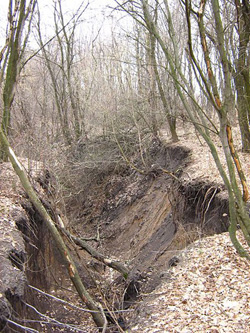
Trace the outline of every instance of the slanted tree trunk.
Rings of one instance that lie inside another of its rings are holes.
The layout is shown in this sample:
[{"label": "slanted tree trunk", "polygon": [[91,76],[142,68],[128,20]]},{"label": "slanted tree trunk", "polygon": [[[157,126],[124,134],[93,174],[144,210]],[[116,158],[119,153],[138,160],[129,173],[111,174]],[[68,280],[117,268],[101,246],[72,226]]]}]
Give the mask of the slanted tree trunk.
[{"label": "slanted tree trunk", "polygon": [[15,154],[10,146],[8,141],[2,129],[0,129],[0,141],[5,150],[6,154],[10,160],[15,171],[19,178],[22,185],[30,200],[43,219],[47,227],[50,232],[67,268],[70,278],[81,299],[86,305],[90,311],[94,321],[99,329],[105,328],[107,324],[106,318],[103,310],[101,304],[95,301],[88,292],[83,284],[75,264],[71,256],[69,251],[56,227],[54,222],[38,197],[31,184],[25,171],[23,167],[18,160]]}]

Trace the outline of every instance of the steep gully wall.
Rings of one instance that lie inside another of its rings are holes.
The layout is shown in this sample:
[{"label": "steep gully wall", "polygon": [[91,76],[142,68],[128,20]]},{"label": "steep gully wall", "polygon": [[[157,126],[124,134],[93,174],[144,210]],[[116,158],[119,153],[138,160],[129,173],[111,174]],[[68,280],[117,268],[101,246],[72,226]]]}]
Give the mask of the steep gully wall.
[{"label": "steep gully wall", "polygon": [[[127,284],[127,293],[125,293],[125,306],[134,301],[139,292],[150,292],[164,279],[168,276],[168,270],[170,266],[178,261],[178,255],[179,251],[198,238],[226,231],[228,227],[228,207],[227,196],[222,186],[202,182],[198,179],[188,180],[184,172],[187,165],[191,162],[189,149],[183,146],[175,145],[165,146],[156,141],[152,146],[151,152],[153,164],[152,171],[149,175],[137,177],[134,181],[130,181],[128,185],[120,186],[120,182],[127,183],[121,180],[116,183],[111,182],[111,191],[107,205],[107,214],[102,213],[102,220],[101,224],[105,241],[104,246],[106,252],[129,262],[132,268]],[[174,173],[178,177],[178,181],[168,174],[164,170]],[[116,186],[121,189],[116,191]]]},{"label": "steep gully wall", "polygon": [[[178,262],[178,252],[188,244],[199,237],[209,234],[220,233],[227,230],[228,224],[228,207],[227,198],[221,186],[214,184],[207,184],[196,180],[188,181],[184,176],[185,167],[190,163],[190,152],[186,147],[175,145],[164,146],[156,140],[152,145],[150,153],[154,165],[151,172],[147,176],[130,175],[125,178],[121,175],[106,181],[105,190],[107,200],[102,204],[98,217],[93,223],[92,230],[98,221],[103,239],[99,247],[100,251],[128,262],[132,269],[126,284],[123,307],[127,308],[133,302],[140,292],[148,292],[152,290],[160,283],[162,279],[166,279],[169,266]],[[25,196],[15,193],[16,189],[1,182],[1,206],[0,251],[1,255],[0,276],[1,282],[0,297],[0,328],[5,332],[10,332],[13,327],[18,331],[18,327],[13,326],[10,321],[6,326],[6,318],[17,320],[18,316],[23,319],[40,318],[26,304],[31,304],[42,312],[53,306],[48,301],[29,288],[28,284],[49,291],[55,284],[70,288],[64,267],[60,263],[60,258],[42,222]],[[8,168],[8,176],[5,181],[12,182],[15,178],[9,165],[1,164],[0,169],[2,175]],[[7,211],[3,188],[11,188],[12,195],[8,194],[9,199]],[[83,209],[84,220],[80,227],[84,230],[84,221],[94,220],[90,213],[85,214]],[[167,170],[175,173],[179,180],[175,179],[161,170]],[[29,325],[41,331],[39,323]],[[82,267],[83,278],[88,275]],[[61,316],[67,316],[67,312],[62,311]]]}]

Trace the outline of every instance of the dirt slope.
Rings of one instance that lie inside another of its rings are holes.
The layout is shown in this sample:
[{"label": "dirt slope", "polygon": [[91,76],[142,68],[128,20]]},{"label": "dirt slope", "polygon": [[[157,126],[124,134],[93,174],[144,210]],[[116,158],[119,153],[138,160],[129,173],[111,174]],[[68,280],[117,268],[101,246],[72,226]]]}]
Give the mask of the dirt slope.
[{"label": "dirt slope", "polygon": [[[199,244],[202,253],[185,248],[195,240],[227,230],[228,224],[228,212],[227,197],[217,176],[210,177],[217,172],[212,168],[210,172],[204,162],[209,155],[208,151],[196,141],[195,145],[196,151],[192,150],[194,143],[193,137],[190,142],[186,139],[185,145],[168,143],[163,144],[157,140],[153,140],[150,152],[151,166],[147,175],[140,175],[135,172],[118,173],[105,178],[96,188],[90,189],[88,195],[82,199],[82,207],[78,207],[77,219],[71,226],[71,232],[83,237],[94,237],[98,229],[100,236],[100,242],[91,242],[101,253],[121,259],[129,265],[131,272],[126,282],[122,281],[116,272],[103,268],[69,243],[81,272],[82,277],[92,292],[97,292],[101,288],[109,303],[108,307],[125,308],[136,316],[121,315],[125,321],[125,326],[129,331],[146,332],[166,332],[176,329],[181,332],[189,332],[188,326],[183,322],[187,319],[190,324],[190,332],[195,331],[197,325],[201,323],[200,309],[205,296],[210,292],[223,304],[224,299],[215,294],[217,286],[214,281],[223,274],[236,280],[236,274],[247,280],[242,274],[242,267],[248,267],[234,255],[223,251],[225,246],[233,251],[227,236],[214,236]],[[27,286],[30,282],[35,286],[82,307],[64,274],[65,270],[49,236],[38,217],[26,201],[20,205],[23,195],[9,164],[1,164],[0,169],[2,178],[1,183],[1,253],[6,263],[1,266],[0,279],[4,282],[0,291],[2,304],[9,305],[0,312],[11,319],[11,311],[7,311],[14,303],[8,295],[8,289],[18,299],[27,301]],[[88,315],[78,310],[73,311],[70,305],[65,306],[40,293],[28,289],[29,299],[46,317],[47,324],[39,326],[38,331],[56,331],[69,332],[94,332],[95,328]],[[215,256],[218,247],[220,253],[233,257],[234,266],[230,266],[220,273],[218,270],[221,264],[224,268],[224,255]],[[245,303],[238,305],[230,299],[225,298],[225,307],[242,309]],[[18,265],[9,260],[12,252],[22,259]],[[244,326],[241,319],[249,315],[245,312],[234,327],[238,329]],[[211,330],[215,326],[218,332],[225,332],[214,321]],[[8,274],[13,271],[14,287],[9,288],[12,280]],[[32,222],[30,230],[23,230],[22,226],[29,226],[27,219]],[[16,228],[15,224],[23,231],[25,246],[20,233]],[[188,301],[181,298],[190,289]],[[26,312],[27,318],[33,318],[33,314]],[[193,311],[189,318],[188,305]],[[44,320],[44,316],[38,315],[38,320]],[[201,289],[203,284],[211,289]],[[203,318],[210,319],[211,312]],[[168,317],[173,321],[168,327]],[[201,326],[205,333],[208,326]],[[233,276],[228,270],[233,267]],[[190,253],[187,262],[184,257]],[[155,294],[155,290],[160,294],[159,298]],[[212,276],[212,270],[218,272]],[[170,305],[169,312],[164,311]],[[22,306],[17,312],[23,312]],[[11,238],[16,234],[15,241]],[[47,239],[45,243],[39,240]],[[20,214],[13,215],[13,211]],[[8,221],[8,228],[4,227]],[[216,310],[216,315],[221,313]]]}]

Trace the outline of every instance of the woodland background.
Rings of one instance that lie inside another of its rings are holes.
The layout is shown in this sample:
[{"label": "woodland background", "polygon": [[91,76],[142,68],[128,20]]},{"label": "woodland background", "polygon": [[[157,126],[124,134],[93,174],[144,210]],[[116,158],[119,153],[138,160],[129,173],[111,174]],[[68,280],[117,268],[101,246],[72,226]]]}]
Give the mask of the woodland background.
[{"label": "woodland background", "polygon": [[[230,226],[229,231],[232,242],[240,255],[250,259],[248,249],[238,240],[236,232],[239,226],[242,230],[248,245],[250,245],[250,221],[246,205],[249,195],[245,176],[233,140],[233,133],[239,131],[241,138],[241,150],[248,155],[250,151],[250,132],[249,128],[250,106],[250,5],[248,0],[200,0],[160,1],[156,0],[126,1],[110,1],[108,11],[111,23],[104,34],[97,18],[93,22],[93,11],[89,14],[92,2],[83,1],[74,12],[66,7],[66,1],[54,0],[48,6],[52,20],[47,27],[46,15],[40,8],[42,2],[38,0],[5,1],[8,8],[6,32],[0,53],[1,112],[0,157],[2,162],[10,159],[34,205],[39,203],[29,187],[29,181],[16,156],[38,161],[54,173],[59,188],[57,201],[65,210],[90,183],[97,182],[107,173],[121,170],[125,164],[140,174],[150,173],[153,167],[148,161],[148,150],[153,138],[159,137],[162,130],[166,130],[172,141],[177,142],[179,129],[188,130],[192,125],[197,134],[205,141],[211,152],[229,197]],[[53,223],[45,213],[44,217],[54,229]],[[89,25],[90,15],[94,26],[91,32]],[[103,327],[103,317],[95,319]],[[222,146],[223,156],[217,152]]]}]

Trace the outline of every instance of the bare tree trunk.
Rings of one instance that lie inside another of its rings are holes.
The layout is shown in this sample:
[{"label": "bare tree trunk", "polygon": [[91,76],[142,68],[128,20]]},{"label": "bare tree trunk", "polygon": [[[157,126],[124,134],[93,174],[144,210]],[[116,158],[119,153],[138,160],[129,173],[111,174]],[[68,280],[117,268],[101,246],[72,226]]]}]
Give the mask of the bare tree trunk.
[{"label": "bare tree trunk", "polygon": [[151,120],[152,131],[155,136],[157,136],[158,128],[156,116],[157,108],[156,89],[155,70],[153,60],[153,58],[155,50],[154,48],[155,44],[152,44],[151,41],[150,34],[148,34],[147,39],[148,39],[147,52],[147,64],[149,76],[149,87],[148,100],[150,108]]},{"label": "bare tree trunk", "polygon": [[[20,71],[20,60],[26,47],[27,40],[36,2],[35,0],[30,0],[29,6],[26,6],[26,0],[22,0],[15,4],[15,9],[10,1],[8,17],[9,23],[9,28],[6,46],[1,53],[0,63],[5,52],[4,64],[1,68],[0,83],[4,80],[3,95],[3,109],[1,127],[7,137],[9,133],[11,116],[11,108],[14,97],[17,78]],[[6,153],[0,143],[0,160],[5,161],[8,159]],[[21,46],[21,40],[24,27],[26,22],[28,22],[28,32]],[[6,68],[6,74],[4,73]]]},{"label": "bare tree trunk", "polygon": [[101,304],[94,301],[84,286],[82,282],[75,264],[71,256],[69,251],[56,227],[54,222],[39,199],[30,182],[24,169],[18,160],[15,154],[10,146],[8,141],[2,129],[0,129],[0,139],[1,143],[4,148],[7,155],[11,162],[14,169],[20,180],[24,189],[29,197],[30,200],[43,219],[52,236],[55,243],[67,267],[70,278],[78,293],[80,297],[86,305],[91,312],[92,317],[98,328],[102,329],[107,324],[106,319]]},{"label": "bare tree trunk", "polygon": [[248,54],[249,50],[248,50],[250,39],[250,7],[249,0],[240,2],[239,0],[235,0],[235,5],[237,12],[237,20],[239,40],[238,53],[238,57],[236,63],[235,84],[237,92],[238,116],[241,133],[242,143],[242,150],[246,152],[250,152],[250,131],[249,127],[250,115],[250,59]]},{"label": "bare tree trunk", "polygon": [[156,40],[154,35],[150,33],[151,49],[151,60],[155,75],[155,80],[156,80],[161,99],[164,109],[167,119],[173,142],[175,142],[179,141],[178,136],[176,130],[176,117],[175,117],[171,114],[167,100],[165,94],[162,84],[157,66],[157,63],[155,53],[155,48]]},{"label": "bare tree trunk", "polygon": [[55,105],[59,120],[59,122],[65,143],[70,146],[72,139],[69,126],[68,113],[68,107],[66,102],[65,101],[66,97],[65,84],[66,83],[62,82],[62,92],[60,95],[59,88],[59,82],[57,82],[57,78],[56,75],[53,70],[52,66],[52,62],[49,58],[48,52],[45,48],[42,39],[41,31],[40,26],[40,14],[38,11],[39,18],[37,31],[38,29],[38,34],[40,46],[42,50],[46,65],[48,69],[50,76],[52,84],[52,87],[54,95]]}]

